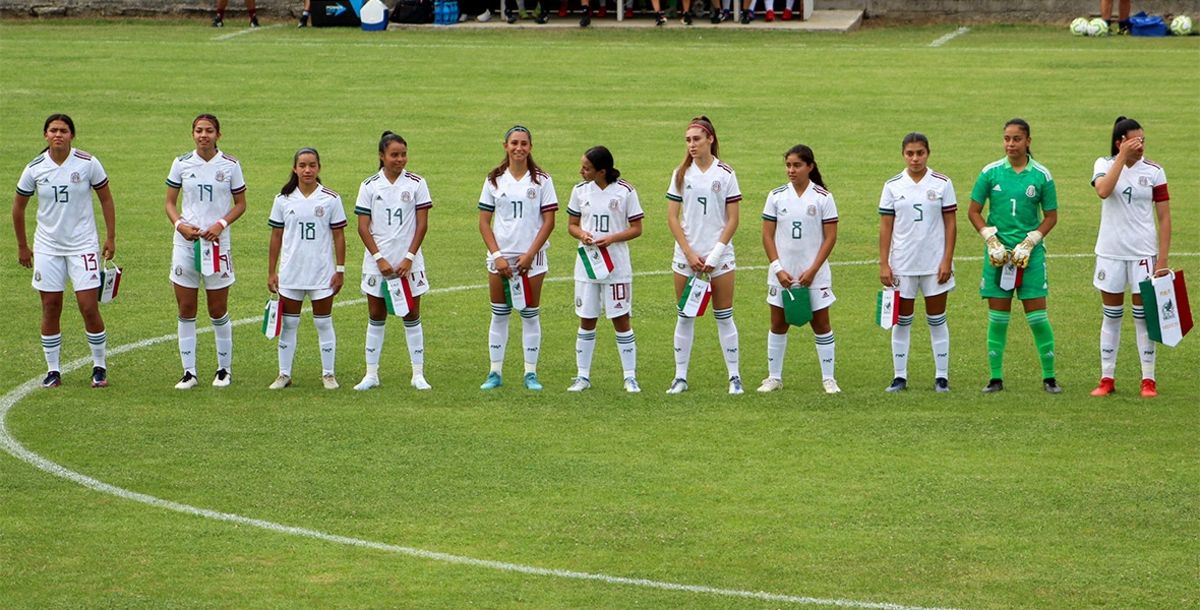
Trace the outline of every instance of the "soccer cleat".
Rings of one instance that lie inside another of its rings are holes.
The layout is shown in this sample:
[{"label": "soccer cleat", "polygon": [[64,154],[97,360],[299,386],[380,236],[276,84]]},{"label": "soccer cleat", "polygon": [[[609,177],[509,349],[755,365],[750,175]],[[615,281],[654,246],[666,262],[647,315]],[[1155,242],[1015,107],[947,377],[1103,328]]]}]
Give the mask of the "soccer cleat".
[{"label": "soccer cleat", "polygon": [[410,382],[413,387],[420,391],[432,390],[432,386],[426,380],[423,375],[414,375]]},{"label": "soccer cleat", "polygon": [[232,376],[226,369],[218,369],[214,376],[212,383],[212,387],[227,387],[231,384]]},{"label": "soccer cleat", "polygon": [[1004,389],[1002,380],[994,378],[993,377],[981,391],[982,393],[987,394],[1000,392]]},{"label": "soccer cleat", "polygon": [[359,391],[365,391],[380,386],[379,378],[375,375],[367,374],[360,382],[353,387],[354,390]]},{"label": "soccer cleat", "polygon": [[58,371],[48,371],[41,384],[42,388],[54,388],[61,385],[61,373]]},{"label": "soccer cleat", "polygon": [[938,393],[948,393],[950,390],[949,384],[947,379],[943,377],[939,377],[935,379],[934,390]]},{"label": "soccer cleat", "polygon": [[297,28],[304,28],[308,27],[309,14],[303,14],[299,19],[298,23]]},{"label": "soccer cleat", "polygon": [[656,27],[663,27],[667,22],[667,17],[662,13],[660,12],[655,14],[655,23]]},{"label": "soccer cleat", "polygon": [[527,389],[533,391],[542,391],[543,386],[538,379],[536,372],[527,372],[524,377],[524,384]]},{"label": "soccer cleat", "polygon": [[579,23],[580,27],[588,27],[591,23],[591,16],[590,11],[585,10],[585,11],[581,17]]},{"label": "soccer cleat", "polygon": [[590,381],[585,377],[574,377],[572,384],[567,389],[568,392],[581,392],[590,388],[591,386]]},{"label": "soccer cleat", "polygon": [[484,383],[480,385],[480,390],[492,390],[501,386],[502,384],[502,379],[500,374],[494,371],[488,373]]},{"label": "soccer cleat", "polygon": [[693,20],[691,12],[684,12],[682,16],[682,22],[684,26],[689,26],[693,25]]},{"label": "soccer cleat", "polygon": [[534,20],[536,24],[544,24],[548,23],[549,19],[549,15],[548,11],[540,10],[537,14]]},{"label": "soccer cleat", "polygon": [[1055,378],[1052,377],[1043,379],[1043,387],[1044,391],[1050,394],[1060,394],[1063,390],[1057,383]]},{"label": "soccer cleat", "polygon": [[1147,398],[1157,397],[1156,381],[1153,379],[1143,379],[1141,383],[1141,389],[1140,393],[1142,397]]},{"label": "soccer cleat", "polygon": [[827,394],[836,394],[841,393],[841,390],[837,383],[835,379],[831,378],[827,378],[822,381],[824,389]]},{"label": "soccer cleat", "polygon": [[719,24],[722,22],[723,18],[722,12],[718,10],[714,10],[710,18],[710,22],[713,24]]},{"label": "soccer cleat", "polygon": [[508,12],[505,17],[506,23],[510,24],[514,24],[517,22],[518,18],[517,14],[512,12]]},{"label": "soccer cleat", "polygon": [[198,378],[190,371],[185,371],[182,377],[174,386],[176,390],[185,390],[195,388],[198,384]]},{"label": "soccer cleat", "polygon": [[768,9],[765,14],[764,20],[767,22],[773,22],[775,19],[775,11]]},{"label": "soccer cleat", "polygon": [[901,377],[895,377],[890,384],[885,390],[884,392],[895,393],[907,390],[907,383],[905,378]]},{"label": "soccer cleat", "polygon": [[733,395],[740,395],[744,393],[743,385],[739,376],[733,376],[729,378],[728,394]]},{"label": "soccer cleat", "polygon": [[680,378],[675,378],[666,392],[668,394],[679,394],[688,390],[688,385],[686,379]]},{"label": "soccer cleat", "polygon": [[762,381],[761,385],[757,388],[757,392],[762,393],[767,393],[781,390],[784,387],[781,379],[771,377],[767,377]]},{"label": "soccer cleat", "polygon": [[217,28],[222,28],[224,26],[222,17],[218,16],[213,19],[212,27]]},{"label": "soccer cleat", "polygon": [[337,381],[335,375],[331,373],[332,374],[322,374],[322,382],[326,390],[337,390],[340,386]]},{"label": "soccer cleat", "polygon": [[255,16],[250,18],[249,27],[252,28],[259,28],[260,26],[257,16]]},{"label": "soccer cleat", "polygon": [[624,379],[623,384],[624,388],[627,393],[640,393],[641,391],[640,387],[638,383],[634,377],[628,377]]},{"label": "soccer cleat", "polygon": [[625,19],[632,19],[634,15],[632,7],[632,2],[626,6],[624,16]]},{"label": "soccer cleat", "polygon": [[1089,395],[1097,397],[1110,395],[1115,393],[1115,382],[1113,378],[1103,377],[1096,388]]},{"label": "soccer cleat", "polygon": [[782,17],[782,21],[791,21],[793,18],[793,11],[789,8],[785,8]]},{"label": "soccer cleat", "polygon": [[558,16],[561,18],[566,18],[568,15],[568,6],[566,0],[562,1],[558,10]]},{"label": "soccer cleat", "polygon": [[607,15],[607,9],[606,5],[602,5],[598,10],[596,15],[600,18],[605,18]]},{"label": "soccer cleat", "polygon": [[107,378],[106,370],[104,367],[94,366],[92,373],[91,388],[101,388],[108,387],[109,384]]},{"label": "soccer cleat", "polygon": [[281,373],[267,388],[271,390],[277,390],[286,388],[290,386],[292,382],[291,377],[288,375]]},{"label": "soccer cleat", "polygon": [[492,17],[492,14],[490,10],[488,10],[475,17],[476,21],[481,23],[490,21]]},{"label": "soccer cleat", "polygon": [[742,24],[747,24],[751,23],[754,19],[754,15],[753,11],[746,10],[742,12],[740,22]]}]

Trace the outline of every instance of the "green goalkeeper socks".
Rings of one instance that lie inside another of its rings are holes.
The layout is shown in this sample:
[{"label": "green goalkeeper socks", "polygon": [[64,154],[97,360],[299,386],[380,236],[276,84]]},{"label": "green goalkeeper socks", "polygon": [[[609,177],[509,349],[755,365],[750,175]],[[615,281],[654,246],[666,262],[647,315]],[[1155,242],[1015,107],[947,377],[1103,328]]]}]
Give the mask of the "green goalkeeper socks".
[{"label": "green goalkeeper socks", "polygon": [[1032,332],[1041,363],[1044,379],[1055,377],[1054,335],[1048,317],[1046,310],[1038,310],[1026,313],[1026,318]]},{"label": "green goalkeeper socks", "polygon": [[992,379],[1003,379],[1003,357],[1006,346],[1008,327],[1010,319],[1010,313],[1005,311],[989,310],[988,315],[989,322],[987,335],[988,359]]}]

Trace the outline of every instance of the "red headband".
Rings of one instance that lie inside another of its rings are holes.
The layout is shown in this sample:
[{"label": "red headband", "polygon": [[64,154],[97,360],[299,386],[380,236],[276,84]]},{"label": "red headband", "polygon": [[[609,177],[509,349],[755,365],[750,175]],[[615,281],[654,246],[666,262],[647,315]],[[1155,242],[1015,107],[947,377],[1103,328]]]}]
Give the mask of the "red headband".
[{"label": "red headband", "polygon": [[689,128],[694,126],[695,127],[699,127],[705,131],[709,136],[715,139],[716,137],[714,132],[712,128],[706,123],[697,121],[693,121],[693,122],[689,124]]}]

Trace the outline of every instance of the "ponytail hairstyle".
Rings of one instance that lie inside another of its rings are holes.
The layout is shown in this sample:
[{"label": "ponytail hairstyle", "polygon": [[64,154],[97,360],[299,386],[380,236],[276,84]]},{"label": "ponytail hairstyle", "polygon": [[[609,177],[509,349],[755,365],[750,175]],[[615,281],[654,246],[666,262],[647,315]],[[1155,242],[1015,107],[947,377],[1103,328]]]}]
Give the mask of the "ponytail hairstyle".
[{"label": "ponytail hairstyle", "polygon": [[[719,149],[717,135],[714,127],[709,118],[705,114],[692,119],[687,128],[698,127],[707,133],[713,140],[711,147],[711,154],[715,157],[719,158]],[[675,183],[675,189],[682,191],[683,187],[684,176],[687,170],[694,161],[689,153],[685,153],[685,157],[676,172]]]},{"label": "ponytail hairstyle", "polygon": [[[60,121],[66,124],[73,138],[76,133],[73,121],[68,115],[61,113],[56,113],[51,115],[45,120],[43,130],[43,136],[47,132],[51,123],[55,121]],[[43,153],[49,150],[49,146],[48,145],[40,151]]]},{"label": "ponytail hairstyle", "polygon": [[[318,167],[320,166],[320,156],[318,152],[315,148],[307,147],[303,147],[296,152],[293,159],[293,166],[290,177],[280,191],[281,195],[287,196],[294,192],[297,188],[299,183],[299,179],[298,175],[295,171],[295,167],[298,162],[299,157],[304,154],[311,154],[315,156],[317,161]],[[319,174],[316,179],[319,185],[320,179]]]},{"label": "ponytail hairstyle", "polygon": [[902,152],[906,149],[909,144],[916,143],[920,143],[925,147],[927,152],[931,152],[931,149],[928,138],[923,134],[918,132],[910,132],[909,134],[905,135],[902,141]]},{"label": "ponytail hairstyle", "polygon": [[784,155],[785,162],[790,155],[796,155],[805,163],[812,166],[809,176],[810,181],[823,188],[827,189],[817,165],[813,151],[809,146],[802,144],[797,144],[786,151]]},{"label": "ponytail hairstyle", "polygon": [[[507,152],[505,157],[500,164],[489,172],[487,179],[494,187],[497,186],[497,178],[503,174],[509,167],[509,162]],[[531,152],[527,158],[527,164],[531,179],[534,184],[540,184],[539,173],[545,173],[535,161]],[[506,143],[509,138],[513,133],[520,132],[525,133],[528,137],[532,147],[532,135],[529,129],[523,125],[517,124],[507,130],[503,142]]]},{"label": "ponytail hairstyle", "polygon": [[[1028,140],[1031,136],[1031,132],[1029,124],[1024,119],[1018,118],[1014,118],[1006,122],[1004,127],[1007,128],[1008,126],[1015,125],[1021,128]],[[1027,144],[1027,154],[1032,159],[1033,155],[1031,148]]]},{"label": "ponytail hairstyle", "polygon": [[604,172],[604,179],[607,184],[611,184],[617,181],[620,176],[620,171],[614,167],[614,160],[610,150],[603,146],[595,146],[587,150],[584,155],[593,166],[595,170]]},{"label": "ponytail hairstyle", "polygon": [[382,134],[378,145],[379,153],[381,157],[379,161],[379,169],[382,169],[384,164],[383,161],[382,156],[393,141],[407,147],[407,142],[403,137],[389,130],[385,130]]},{"label": "ponytail hairstyle", "polygon": [[194,130],[198,122],[202,120],[206,120],[212,123],[218,135],[221,135],[220,123],[215,115],[208,113],[201,113],[193,120],[192,127]]},{"label": "ponytail hairstyle", "polygon": [[1119,153],[1118,141],[1124,138],[1128,132],[1141,129],[1143,128],[1135,119],[1119,116],[1115,121],[1112,134],[1110,141],[1110,154],[1115,157]]}]

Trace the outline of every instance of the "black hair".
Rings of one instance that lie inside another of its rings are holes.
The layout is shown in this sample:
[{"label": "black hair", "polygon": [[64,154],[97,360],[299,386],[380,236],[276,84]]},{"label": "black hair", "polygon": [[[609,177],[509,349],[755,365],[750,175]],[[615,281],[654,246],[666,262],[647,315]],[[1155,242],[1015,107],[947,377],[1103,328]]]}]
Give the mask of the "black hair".
[{"label": "black hair", "polygon": [[1124,138],[1128,132],[1141,129],[1143,128],[1135,119],[1119,116],[1115,121],[1112,134],[1110,141],[1110,154],[1115,156],[1119,153],[1118,141]]},{"label": "black hair", "polygon": [[[1028,122],[1021,118],[1013,118],[1006,122],[1004,127],[1015,125],[1021,128],[1028,140],[1031,136],[1031,130]],[[1027,146],[1026,154],[1030,157],[1033,157],[1031,147]]]},{"label": "black hair", "polygon": [[[503,174],[509,167],[509,161],[507,153],[502,162],[496,167],[489,172],[487,178],[493,186],[497,186],[497,178]],[[531,177],[531,181],[535,184],[540,184],[539,173],[545,173],[535,161],[531,152],[527,158],[527,168]],[[521,125],[515,125],[506,132],[504,142],[507,143],[509,137],[514,133],[525,133],[532,146],[532,136],[530,131],[525,127]]]},{"label": "black hair", "polygon": [[[280,193],[285,196],[289,195],[297,189],[299,183],[299,179],[298,175],[295,171],[295,167],[301,154],[311,154],[315,156],[317,161],[318,167],[320,166],[320,156],[318,152],[315,148],[307,147],[303,147],[296,152],[294,156],[292,169],[290,177],[285,185],[281,188]],[[320,182],[320,178],[318,174],[317,179],[318,185]]]},{"label": "black hair", "polygon": [[[712,138],[711,153],[713,157],[719,158],[719,146],[717,136],[715,129],[710,119],[704,115],[695,117],[689,122],[688,129],[694,126],[702,129],[708,133]],[[682,191],[683,187],[684,176],[687,170],[694,161],[689,153],[685,153],[685,157],[677,170],[675,180],[675,186],[677,190]]]},{"label": "black hair", "polygon": [[592,165],[595,170],[604,172],[604,179],[607,184],[615,183],[620,178],[620,171],[614,167],[614,160],[610,151],[604,146],[594,146],[586,151],[584,155]]},{"label": "black hair", "polygon": [[926,148],[927,152],[931,152],[931,149],[928,138],[923,134],[918,132],[911,132],[904,136],[902,143],[902,153],[909,144],[916,143],[920,143]]},{"label": "black hair", "polygon": [[[379,154],[382,156],[386,151],[389,145],[394,142],[398,143],[407,147],[407,142],[403,137],[389,130],[382,133],[379,143]],[[379,168],[382,169],[384,164],[382,158],[379,159]]]},{"label": "black hair", "polygon": [[812,166],[809,176],[810,181],[815,183],[819,186],[827,189],[815,160],[815,156],[813,151],[809,146],[802,144],[798,144],[788,149],[784,154],[785,162],[788,156],[796,155],[807,164]]},{"label": "black hair", "polygon": [[197,123],[202,120],[206,120],[212,123],[217,133],[221,134],[220,123],[215,115],[208,113],[201,113],[194,118],[192,125],[194,131]]},{"label": "black hair", "polygon": [[[57,121],[65,122],[73,138],[76,134],[73,120],[68,115],[60,113],[56,113],[51,115],[45,120],[43,130],[43,135],[47,132],[49,127],[52,122]],[[41,152],[45,152],[50,148],[47,145]]]}]

